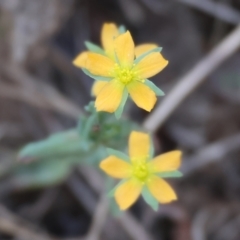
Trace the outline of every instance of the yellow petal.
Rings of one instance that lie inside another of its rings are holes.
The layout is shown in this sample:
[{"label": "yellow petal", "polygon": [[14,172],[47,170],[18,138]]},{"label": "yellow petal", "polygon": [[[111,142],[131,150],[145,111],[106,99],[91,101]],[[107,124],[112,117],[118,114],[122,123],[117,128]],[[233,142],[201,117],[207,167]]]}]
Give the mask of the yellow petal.
[{"label": "yellow petal", "polygon": [[88,54],[90,52],[86,51],[81,53],[73,60],[73,64],[78,67],[85,68],[86,63]]},{"label": "yellow petal", "polygon": [[127,88],[130,95],[132,99],[136,104],[139,107],[149,112],[151,111],[155,104],[157,100],[155,93],[147,86],[140,82],[136,81],[127,85]]},{"label": "yellow petal", "polygon": [[147,44],[141,44],[135,47],[135,56],[137,57],[143,54],[144,53],[145,53],[153,49],[158,47],[158,45],[151,43]]},{"label": "yellow petal", "polygon": [[149,155],[150,149],[150,138],[149,134],[148,134],[141,132],[132,131],[129,138],[129,154],[132,162],[133,161],[138,159],[142,159],[146,160]]},{"label": "yellow petal", "polygon": [[174,191],[170,185],[164,180],[156,176],[154,176],[147,185],[149,189],[149,190],[156,199],[161,203],[168,203],[172,201],[177,199],[177,197]]},{"label": "yellow petal", "polygon": [[96,106],[97,111],[104,111],[109,112],[111,113],[116,111],[121,102],[124,88],[124,85],[118,81],[116,80],[112,80],[106,84],[102,89],[97,96],[95,103],[95,108]]},{"label": "yellow petal", "polygon": [[92,91],[91,91],[93,96],[97,96],[103,88],[108,82],[106,81],[95,81],[92,87]]},{"label": "yellow petal", "polygon": [[149,54],[138,63],[135,68],[141,78],[144,79],[151,77],[155,75],[161,71],[167,66],[168,62],[169,61],[165,60],[161,54],[157,52],[152,52],[154,53]]},{"label": "yellow petal", "polygon": [[130,66],[133,64],[134,56],[134,43],[131,35],[129,31],[128,31],[125,33],[120,35],[115,39],[114,44],[115,51],[119,61],[122,66]]},{"label": "yellow petal", "polygon": [[96,53],[90,53],[92,52],[88,53],[86,59],[85,68],[91,72],[94,75],[107,77],[111,77],[111,73],[114,67],[114,63],[115,64],[111,59],[107,57]]},{"label": "yellow petal", "polygon": [[133,179],[130,179],[130,180],[124,183],[118,187],[115,193],[115,197],[116,201],[122,211],[130,207],[138,198],[141,192],[142,187],[141,183]]},{"label": "yellow petal", "polygon": [[126,178],[130,177],[131,171],[131,165],[126,162],[125,161],[120,159],[115,156],[109,156],[109,157],[103,160],[100,164],[100,168],[109,175],[115,178]]},{"label": "yellow petal", "polygon": [[162,154],[156,157],[149,163],[151,166],[154,172],[166,172],[173,171],[177,170],[180,166],[181,160],[181,155],[182,155],[181,151],[177,150],[176,151],[172,151],[164,154]]},{"label": "yellow petal", "polygon": [[111,57],[112,59],[114,56],[114,40],[119,34],[119,33],[118,29],[116,25],[112,23],[105,23],[103,26],[101,33],[101,41],[104,49],[107,55]]}]

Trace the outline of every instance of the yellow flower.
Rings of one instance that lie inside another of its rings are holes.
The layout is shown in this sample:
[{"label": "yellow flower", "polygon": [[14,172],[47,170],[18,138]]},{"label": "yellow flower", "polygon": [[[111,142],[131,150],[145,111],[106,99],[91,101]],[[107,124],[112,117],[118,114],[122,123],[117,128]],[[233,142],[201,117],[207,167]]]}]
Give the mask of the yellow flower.
[{"label": "yellow flower", "polygon": [[181,172],[175,171],[179,168],[181,160],[181,151],[172,151],[158,156],[151,160],[151,140],[149,135],[141,132],[137,132],[133,131],[130,135],[129,142],[129,151],[130,161],[127,161],[125,155],[114,150],[112,155],[103,160],[100,164],[100,168],[109,175],[115,178],[124,179],[116,189],[114,195],[117,203],[122,211],[130,207],[138,198],[143,190],[143,189],[148,190],[150,195],[158,202],[163,203],[168,203],[177,199],[177,197],[174,191],[171,187],[162,177],[179,177]]},{"label": "yellow flower", "polygon": [[[145,44],[141,44],[135,47],[135,56],[136,58],[143,54],[147,53],[147,52],[152,50],[158,48],[158,45],[157,45],[153,43],[147,43]],[[92,90],[92,94],[93,96],[97,96],[105,85],[109,82],[105,81],[96,80],[93,85]],[[158,94],[160,97],[160,95],[164,95],[163,91],[162,93]]]},{"label": "yellow flower", "polygon": [[73,63],[77,66],[83,68],[84,72],[93,78],[100,81],[99,85],[94,87],[93,91],[97,96],[95,106],[98,111],[116,112],[117,110],[121,112],[126,101],[129,93],[132,99],[139,107],[149,111],[153,108],[157,100],[156,95],[164,95],[152,82],[146,79],[153,76],[154,76],[164,68],[168,63],[159,52],[161,49],[154,44],[144,44],[135,48],[130,32],[128,31],[122,34],[121,35],[114,24],[105,24],[102,31],[102,44],[105,51],[93,52],[86,51],[77,56]]}]

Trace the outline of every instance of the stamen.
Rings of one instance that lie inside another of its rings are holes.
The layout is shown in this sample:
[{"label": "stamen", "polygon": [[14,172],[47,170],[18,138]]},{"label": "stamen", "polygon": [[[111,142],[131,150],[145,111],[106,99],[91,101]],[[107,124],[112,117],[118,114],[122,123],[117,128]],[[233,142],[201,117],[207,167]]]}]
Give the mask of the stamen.
[{"label": "stamen", "polygon": [[137,75],[135,71],[131,68],[123,67],[117,64],[116,63],[113,71],[113,74],[117,80],[126,85],[131,82],[135,80],[137,80]]},{"label": "stamen", "polygon": [[149,175],[149,169],[146,162],[144,161],[138,161],[134,164],[133,169],[133,173],[134,177],[135,177],[143,183],[143,184],[147,182]]}]

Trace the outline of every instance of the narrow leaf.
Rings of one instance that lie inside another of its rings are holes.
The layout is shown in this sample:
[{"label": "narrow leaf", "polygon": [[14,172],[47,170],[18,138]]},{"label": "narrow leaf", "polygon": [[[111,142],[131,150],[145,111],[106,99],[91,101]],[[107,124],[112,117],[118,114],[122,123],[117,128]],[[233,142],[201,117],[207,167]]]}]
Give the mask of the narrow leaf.
[{"label": "narrow leaf", "polygon": [[179,171],[172,171],[170,172],[164,172],[158,173],[158,176],[164,178],[178,178],[183,176],[183,174]]},{"label": "narrow leaf", "polygon": [[47,139],[36,142],[30,143],[23,148],[20,152],[18,157],[20,161],[26,161],[30,162],[34,160],[37,160],[45,158],[49,158],[54,156],[58,158],[63,156],[67,156],[70,154],[77,154],[81,152],[80,146],[82,141],[78,133],[77,129],[74,129],[70,130],[54,134],[47,138]]},{"label": "narrow leaf", "polygon": [[107,148],[107,151],[109,155],[112,155],[117,157],[125,161],[129,162],[130,161],[129,157],[125,154],[117,150],[111,149],[112,148]]},{"label": "narrow leaf", "polygon": [[94,114],[90,116],[86,121],[84,126],[83,126],[81,135],[82,139],[86,140],[86,138],[87,140],[89,136],[93,126],[96,122],[97,120],[97,116],[98,115]]},{"label": "narrow leaf", "polygon": [[119,207],[116,202],[114,198],[113,200],[112,197],[109,201],[109,210],[113,217],[120,217],[123,213],[124,212],[120,210]]},{"label": "narrow leaf", "polygon": [[89,51],[103,55],[105,55],[105,53],[103,49],[97,45],[94,44],[88,41],[85,41],[85,45]]},{"label": "narrow leaf", "polygon": [[87,69],[83,68],[82,67],[82,71],[88,76],[96,80],[103,81],[109,81],[113,78],[109,77],[97,76],[90,73]]},{"label": "narrow leaf", "polygon": [[150,157],[148,158],[153,159],[154,155],[154,145],[152,136],[151,135],[150,142],[150,149],[149,153]]},{"label": "narrow leaf", "polygon": [[120,25],[118,29],[119,33],[122,34],[126,32],[126,27],[124,25]]},{"label": "narrow leaf", "polygon": [[157,96],[164,96],[165,95],[163,91],[159,88],[152,82],[147,79],[146,79],[144,83],[145,84],[154,91]]},{"label": "narrow leaf", "polygon": [[107,196],[111,198],[112,197],[114,197],[116,191],[119,186],[123,184],[123,183],[127,181],[128,180],[124,179],[120,181],[107,195]]},{"label": "narrow leaf", "polygon": [[161,52],[162,50],[162,48],[161,47],[157,47],[157,48],[152,49],[144,53],[139,56],[134,60],[134,64],[138,64],[141,60],[150,54],[154,52]]},{"label": "narrow leaf", "polygon": [[118,120],[121,116],[125,105],[128,97],[128,92],[126,88],[125,88],[123,92],[122,99],[120,104],[118,108],[115,112],[115,115]]},{"label": "narrow leaf", "polygon": [[142,194],[143,198],[148,205],[155,211],[159,210],[158,209],[158,202],[152,195],[149,191],[147,187],[145,186],[142,191]]}]

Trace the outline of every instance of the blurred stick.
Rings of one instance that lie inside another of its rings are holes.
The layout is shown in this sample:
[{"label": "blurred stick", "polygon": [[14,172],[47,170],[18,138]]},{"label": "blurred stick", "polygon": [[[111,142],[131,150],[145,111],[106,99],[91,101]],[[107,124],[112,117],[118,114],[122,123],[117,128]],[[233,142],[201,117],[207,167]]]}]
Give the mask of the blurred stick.
[{"label": "blurred stick", "polygon": [[197,215],[193,220],[191,232],[192,238],[194,240],[205,240],[206,238],[206,229],[207,221],[209,218],[209,214],[210,216],[209,210],[205,209],[206,210],[201,210],[195,215]]},{"label": "blurred stick", "polygon": [[240,25],[231,33],[218,45],[204,58],[188,73],[179,80],[178,83],[164,99],[161,104],[159,104],[152,114],[149,115],[144,122],[143,125],[148,130],[153,132],[163,125],[163,124],[167,119],[182,102],[202,83],[203,83],[207,76],[211,73],[233,54],[237,51],[240,46]]},{"label": "blurred stick", "polygon": [[[72,63],[72,59],[60,48],[55,46],[56,45],[50,45],[48,49],[48,55],[49,59],[60,72],[67,76],[66,79],[67,84],[65,85],[64,85],[67,90],[73,93],[71,96],[77,95],[80,103],[84,105],[88,104],[86,102],[89,98],[89,90],[88,85],[90,88],[91,82],[88,78],[90,78],[88,76],[83,73],[80,69],[75,67]],[[88,83],[87,85],[85,84]]]},{"label": "blurred stick", "polygon": [[17,211],[19,212],[21,216],[27,217],[29,219],[34,220],[34,222],[42,220],[43,218],[52,206],[56,200],[60,192],[58,188],[50,188],[43,191],[37,201],[32,204],[27,205],[19,209],[21,210]]},{"label": "blurred stick", "polygon": [[[166,10],[166,5],[168,5],[164,2],[157,1],[153,0],[140,0],[146,7],[154,13],[157,14],[165,12],[163,11]],[[168,3],[169,5],[169,2]]]},{"label": "blurred stick", "polygon": [[[129,213],[124,213],[121,217],[117,219],[117,220],[122,227],[129,236],[134,240],[151,240],[152,238],[144,229],[138,222],[138,221],[133,218]],[[97,193],[101,193],[102,191],[102,186],[104,186],[103,180],[99,172],[92,168],[85,166],[80,166],[79,171],[83,177],[87,180],[90,185]],[[104,204],[100,202],[98,206],[103,209],[98,209],[98,210],[104,217],[108,210]],[[96,213],[95,217],[97,218],[98,216]],[[94,220],[92,221],[96,221],[98,220]],[[105,221],[102,222],[105,223]]]},{"label": "blurred stick", "polygon": [[240,12],[231,7],[230,7],[227,5],[222,3],[218,3],[208,0],[200,0],[202,1],[196,0],[177,0],[178,2],[183,3],[198,9],[211,15],[215,17],[228,23],[235,24],[239,24],[240,22]]},{"label": "blurred stick", "polygon": [[97,205],[97,201],[94,194],[91,190],[86,183],[79,178],[79,176],[72,174],[68,179],[66,183],[66,184],[75,197],[82,206],[84,206],[84,207],[90,215],[93,215],[94,213],[95,206]]},{"label": "blurred stick", "polygon": [[38,229],[34,229],[35,227],[30,224],[26,223],[26,221],[16,216],[12,213],[7,210],[7,209],[0,205],[0,232],[5,234],[23,239],[28,240],[51,240],[55,239],[48,236],[48,235],[44,233],[39,231]]},{"label": "blurred stick", "polygon": [[1,62],[0,67],[0,72],[7,76],[10,79],[17,83],[17,85],[5,84],[1,82],[0,97],[11,98],[9,99],[19,100],[23,101],[31,105],[47,109],[54,110],[72,117],[77,118],[81,113],[81,109],[72,102],[49,85],[36,78],[31,76],[26,72],[15,65],[11,65],[5,64]]},{"label": "blurred stick", "polygon": [[216,142],[211,144],[204,148],[200,150],[195,154],[184,161],[182,167],[182,172],[186,175],[190,174],[195,171],[207,165],[221,160],[232,152],[240,149],[240,135],[238,132],[238,134],[228,137]]},{"label": "blurred stick", "polygon": [[[208,0],[176,0],[176,2],[182,3],[194,8],[195,8],[208,14],[225,22],[232,24],[239,24],[240,22],[240,12],[234,9],[234,8],[222,3],[218,3]],[[171,7],[171,5],[169,5],[175,1],[169,1],[166,5],[166,3],[155,0],[138,0],[140,1],[150,10],[154,13],[157,14],[163,14],[166,9]]]},{"label": "blurred stick", "polygon": [[[103,230],[103,235],[108,239],[113,239],[116,233],[113,234],[111,230],[107,227],[104,228],[105,221],[107,217],[108,208],[107,204],[106,199],[101,198],[97,204],[96,193],[95,189],[92,189],[90,183],[90,187],[76,175],[74,175],[70,177],[66,183],[70,190],[74,195],[77,201],[87,210],[89,214],[93,216],[92,224],[88,233],[88,235],[82,238],[81,237],[76,238],[76,240],[86,239],[91,238],[97,239],[101,234]],[[101,192],[102,190],[98,191]]]},{"label": "blurred stick", "polygon": [[92,224],[88,234],[86,238],[86,240],[99,240],[100,238],[100,236],[106,221],[108,213],[108,198],[107,200],[105,195],[106,194],[102,195],[99,201],[94,215]]}]

